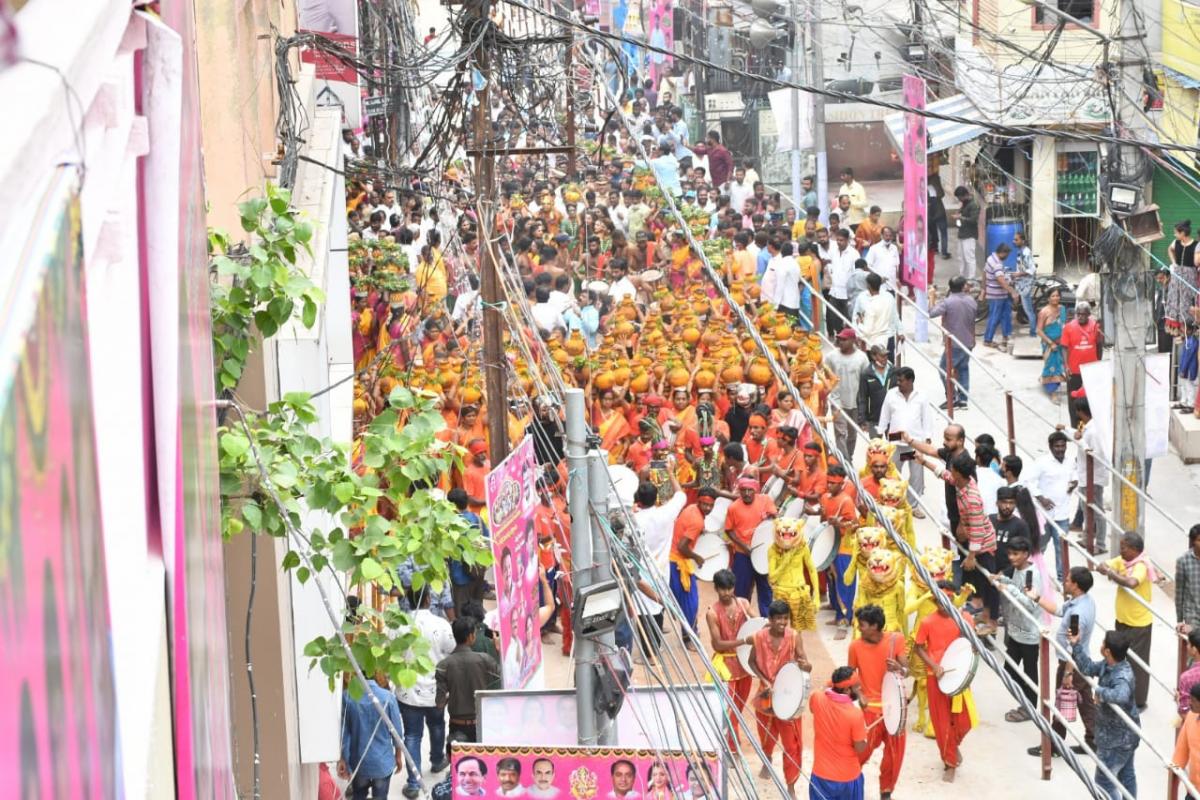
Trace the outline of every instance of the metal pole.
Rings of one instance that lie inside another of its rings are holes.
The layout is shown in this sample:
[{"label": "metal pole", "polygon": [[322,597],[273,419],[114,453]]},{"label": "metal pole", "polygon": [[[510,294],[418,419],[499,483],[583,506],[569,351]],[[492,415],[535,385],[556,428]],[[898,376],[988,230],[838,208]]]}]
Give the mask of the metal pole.
[{"label": "metal pole", "polygon": [[[576,176],[576,135],[575,102],[576,84],[574,72],[574,26],[567,26],[570,31],[570,41],[567,46],[566,57],[567,92],[566,99],[566,144],[570,148],[567,157],[567,174],[568,180],[574,180]],[[601,132],[599,144],[603,145],[603,132]]]},{"label": "metal pole", "polygon": [[1014,404],[1013,396],[1011,391],[1006,391],[1006,405],[1007,427],[1009,447],[1009,453],[1012,457],[1017,455],[1016,446]]},{"label": "metal pole", "polygon": [[[595,517],[593,521],[592,550],[588,583],[598,583],[612,580],[611,558],[606,535],[603,526],[607,524],[608,502],[610,483],[605,455],[595,448],[588,450],[588,466],[589,500]],[[613,720],[605,715],[596,715],[596,741],[588,744],[613,745],[617,743]],[[615,633],[611,631],[596,637],[600,646],[593,645],[593,663],[595,650],[608,654],[616,652]],[[589,670],[595,665],[590,663],[586,665]]]},{"label": "metal pole", "polygon": [[[1188,650],[1189,646],[1188,640],[1177,636],[1177,673],[1180,675],[1188,668],[1189,664]],[[1176,800],[1181,783],[1177,774],[1173,770],[1168,772],[1168,800]],[[1177,730],[1176,736],[1182,735],[1182,730]]]},{"label": "metal pole", "polygon": [[1085,528],[1086,544],[1089,554],[1096,555],[1095,528],[1095,514],[1093,506],[1095,502],[1095,491],[1094,458],[1090,449],[1085,452],[1086,466],[1086,489]]},{"label": "metal pole", "polygon": [[[571,559],[574,586],[577,590],[588,583],[593,555],[589,506],[589,483],[587,449],[586,401],[583,389],[569,388],[565,390],[566,453],[568,468],[568,499],[571,524]],[[595,657],[595,644],[591,639],[576,635],[574,639],[575,674],[578,744],[593,744],[596,740],[596,720],[592,699],[594,695],[594,674],[592,668]]]},{"label": "metal pole", "polygon": [[[813,95],[813,103],[812,116],[814,129],[813,138],[816,166],[816,181],[817,203],[821,210],[820,219],[822,223],[828,223],[829,203],[829,195],[825,121],[825,100],[823,94],[818,93]],[[821,0],[811,0],[810,9],[810,38],[813,50],[812,69],[812,84],[819,89],[824,89],[825,85],[824,73],[821,19]]]},{"label": "metal pole", "polygon": [[948,417],[953,421],[954,416],[955,394],[955,372],[953,366],[952,349],[953,345],[949,334],[944,334],[945,376],[946,404],[946,412]]},{"label": "metal pole", "polygon": [[[1048,639],[1044,636],[1039,639],[1039,695],[1041,702],[1041,714],[1048,724],[1052,722],[1052,718],[1049,701],[1050,687],[1049,665],[1050,661],[1050,650]],[[1053,747],[1049,735],[1043,732],[1041,746],[1041,767],[1043,780],[1050,780],[1052,767],[1052,751]]]},{"label": "metal pole", "polygon": [[[798,220],[802,220],[804,216],[801,185],[801,152],[799,147],[800,127],[800,104],[804,96],[799,90],[791,89],[791,122],[793,141],[793,148],[791,152],[791,193]],[[790,51],[790,80],[799,81],[800,64],[803,58],[802,49],[803,41],[800,24],[795,24],[792,33],[793,39]],[[790,5],[790,16],[792,20],[800,20],[796,2],[794,0]]]},{"label": "metal pole", "polygon": [[[481,249],[481,297],[483,308],[483,350],[489,455],[492,466],[498,465],[508,454],[508,404],[506,380],[506,366],[503,349],[503,322],[500,309],[503,298],[492,247],[484,245]],[[489,37],[476,50],[476,65],[485,82],[479,94],[474,121],[474,141],[479,154],[475,162],[478,185],[477,201],[481,212],[481,228],[486,242],[490,242],[494,216],[495,170],[490,114],[490,50],[493,43]],[[482,1],[474,10],[480,25],[490,26],[485,5]]]}]

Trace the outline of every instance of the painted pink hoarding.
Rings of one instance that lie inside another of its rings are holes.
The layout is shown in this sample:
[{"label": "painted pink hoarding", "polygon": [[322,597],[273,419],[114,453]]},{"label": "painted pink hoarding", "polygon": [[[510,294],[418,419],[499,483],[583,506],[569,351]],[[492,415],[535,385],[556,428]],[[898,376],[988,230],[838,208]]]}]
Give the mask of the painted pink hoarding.
[{"label": "painted pink hoarding", "polygon": [[0,368],[0,676],[0,798],[112,798],[121,797],[111,642],[86,333],[86,310],[78,182],[75,168],[60,168],[43,198],[25,246],[9,266],[28,291],[13,299],[32,312],[27,325],[6,327],[0,349],[5,356]]},{"label": "painted pink hoarding", "polygon": [[[928,239],[927,228],[927,209],[926,118],[918,114],[906,113],[902,161],[904,180],[904,232],[902,272],[903,282],[918,290],[926,290],[928,265],[927,258]],[[906,75],[903,79],[903,103],[910,108],[921,110],[925,108],[926,85],[922,78]]]},{"label": "painted pink hoarding", "polygon": [[541,663],[541,641],[538,621],[539,591],[537,540],[534,528],[534,513],[537,502],[536,481],[537,473],[532,439],[527,436],[508,457],[489,473],[485,482],[496,574],[497,600],[503,685],[507,690],[526,687]]},{"label": "painted pink hoarding", "polygon": [[455,797],[488,798],[522,797],[570,800],[705,800],[722,797],[720,765],[714,753],[599,747],[532,747],[510,748],[454,743],[451,754],[451,781]]}]

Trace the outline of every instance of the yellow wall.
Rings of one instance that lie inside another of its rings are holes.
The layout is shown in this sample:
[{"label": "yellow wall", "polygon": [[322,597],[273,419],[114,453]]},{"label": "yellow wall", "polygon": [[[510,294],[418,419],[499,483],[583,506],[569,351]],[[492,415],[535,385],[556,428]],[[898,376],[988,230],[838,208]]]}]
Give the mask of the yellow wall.
[{"label": "yellow wall", "polygon": [[1197,142],[1198,119],[1200,92],[1182,87],[1168,77],[1163,80],[1164,100],[1161,123],[1165,140],[1180,144],[1193,145]]},{"label": "yellow wall", "polygon": [[[1200,7],[1180,0],[1162,0],[1162,63],[1169,68],[1200,80]],[[1193,137],[1195,133],[1194,126],[1192,132]]]},{"label": "yellow wall", "polygon": [[274,25],[284,37],[292,34],[297,24],[294,0],[197,0],[195,6],[206,188],[210,225],[234,232],[241,231],[236,204],[250,194],[261,194],[263,182],[275,176],[271,161],[275,154],[275,119],[278,106],[275,94],[274,52],[270,26]]}]

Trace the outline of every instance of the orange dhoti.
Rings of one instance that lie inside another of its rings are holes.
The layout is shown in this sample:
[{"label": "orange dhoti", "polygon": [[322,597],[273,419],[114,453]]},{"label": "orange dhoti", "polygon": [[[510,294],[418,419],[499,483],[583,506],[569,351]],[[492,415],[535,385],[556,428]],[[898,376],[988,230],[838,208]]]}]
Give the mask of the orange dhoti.
[{"label": "orange dhoti", "polygon": [[905,753],[906,743],[906,736],[903,730],[896,737],[889,734],[881,721],[882,709],[874,705],[869,705],[864,711],[864,721],[867,727],[867,749],[859,755],[861,763],[865,764],[877,748],[882,744],[885,749],[880,767],[879,785],[881,794],[891,793],[895,788]]},{"label": "orange dhoti", "polygon": [[738,715],[744,711],[752,689],[753,677],[749,675],[726,681],[726,686],[738,713],[730,715],[732,723],[732,734],[728,739],[731,749],[737,752],[740,748]]},{"label": "orange dhoti", "polygon": [[934,727],[937,742],[943,763],[948,767],[956,767],[959,763],[959,746],[975,723],[975,711],[972,697],[969,689],[957,697],[948,696],[941,691],[937,681],[931,675],[927,681],[927,689],[930,720]]},{"label": "orange dhoti", "polygon": [[802,736],[801,719],[783,720],[771,713],[760,709],[756,713],[759,740],[768,761],[772,758],[776,741],[781,743],[783,750],[784,781],[790,786],[798,781],[801,771],[802,749]]}]

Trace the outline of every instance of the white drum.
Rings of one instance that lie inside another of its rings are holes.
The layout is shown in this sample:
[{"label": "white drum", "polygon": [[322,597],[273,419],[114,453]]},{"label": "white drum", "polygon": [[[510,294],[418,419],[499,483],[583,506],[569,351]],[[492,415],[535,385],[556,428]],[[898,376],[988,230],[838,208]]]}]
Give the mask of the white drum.
[{"label": "white drum", "polygon": [[623,465],[609,465],[608,471],[611,482],[608,501],[610,510],[616,508],[619,502],[619,506],[632,507],[634,496],[640,481],[636,473],[631,469]]},{"label": "white drum", "polygon": [[707,533],[721,534],[725,528],[726,514],[733,501],[727,498],[717,498],[714,502],[713,508],[705,518],[704,529]]},{"label": "white drum", "polygon": [[960,637],[951,642],[940,661],[940,665],[944,671],[938,682],[939,689],[948,696],[957,696],[968,689],[978,668],[979,658],[968,639]]},{"label": "white drum", "polygon": [[774,502],[777,502],[779,498],[783,493],[787,486],[786,482],[781,478],[777,476],[772,476],[763,484],[762,493],[768,497]]},{"label": "white drum", "polygon": [[807,701],[811,684],[809,675],[794,662],[790,662],[782,667],[777,673],[771,698],[772,712],[778,719],[791,720],[800,716]]},{"label": "white drum", "polygon": [[799,519],[805,516],[804,502],[803,498],[796,497],[789,500],[782,507],[780,516],[791,519]]},{"label": "white drum", "polygon": [[838,545],[836,529],[831,523],[825,523],[817,528],[809,538],[809,544],[814,565],[818,572],[826,570],[832,565],[837,553]]},{"label": "white drum", "polygon": [[662,279],[663,275],[662,271],[654,269],[649,269],[644,271],[637,276],[643,283],[652,284]]},{"label": "white drum", "polygon": [[[743,640],[766,627],[768,623],[767,619],[760,617],[755,617],[747,620],[738,630],[738,639]],[[739,662],[747,673],[754,674],[749,661],[753,647],[747,644],[736,647],[736,654]]]},{"label": "white drum", "polygon": [[586,284],[586,288],[602,296],[607,295],[610,287],[608,283],[602,280],[594,280]]},{"label": "white drum", "polygon": [[752,548],[750,555],[752,567],[759,575],[767,575],[769,571],[769,559],[770,545],[764,545]]},{"label": "white drum", "polygon": [[897,736],[904,733],[907,717],[907,707],[908,703],[904,680],[895,672],[886,672],[883,677],[881,688],[882,718],[884,727],[890,735]]},{"label": "white drum", "polygon": [[761,547],[769,547],[775,540],[774,532],[775,524],[773,519],[762,521],[755,529],[751,541],[750,546],[752,550]]},{"label": "white drum", "polygon": [[721,535],[705,533],[698,536],[693,547],[694,552],[705,559],[704,564],[698,567],[693,574],[697,579],[711,582],[717,571],[729,568],[730,558],[728,546]]}]

